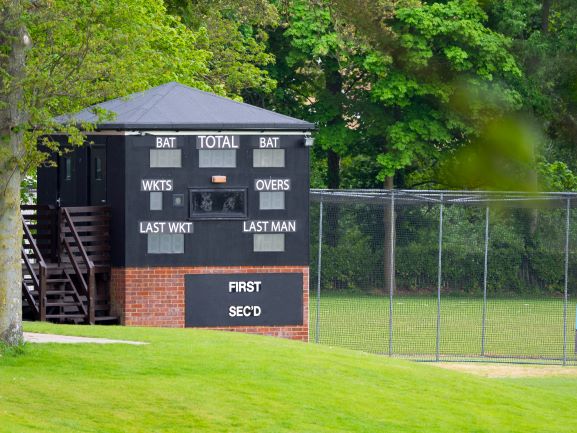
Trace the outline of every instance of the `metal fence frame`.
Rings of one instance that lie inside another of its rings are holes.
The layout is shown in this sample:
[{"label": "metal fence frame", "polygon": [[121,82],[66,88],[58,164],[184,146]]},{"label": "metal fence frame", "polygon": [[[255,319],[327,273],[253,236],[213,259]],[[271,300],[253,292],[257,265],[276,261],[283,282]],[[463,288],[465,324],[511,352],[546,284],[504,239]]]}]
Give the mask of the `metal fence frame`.
[{"label": "metal fence frame", "polygon": [[[450,204],[472,205],[485,208],[483,271],[483,298],[480,360],[484,362],[495,362],[485,356],[487,308],[487,279],[490,265],[488,261],[489,246],[490,208],[493,203],[506,203],[512,206],[545,206],[565,209],[563,320],[563,358],[557,361],[564,366],[568,365],[568,309],[570,221],[571,209],[577,206],[577,193],[563,192],[532,193],[520,192],[454,191],[422,190],[337,190],[311,189],[311,203],[319,203],[317,270],[316,288],[315,343],[320,343],[319,338],[322,331],[320,314],[322,270],[327,264],[323,262],[323,242],[324,204],[344,202],[348,200],[358,200],[370,203],[389,204],[392,232],[390,236],[390,278],[387,282],[389,293],[389,333],[388,356],[395,356],[393,331],[394,327],[395,265],[396,238],[395,207],[398,203],[422,202],[439,204],[438,254],[437,261],[437,291],[436,295],[437,311],[434,361],[441,362],[440,349],[442,332],[441,319],[441,310],[442,298],[441,293],[443,266],[443,250],[444,206]],[[523,359],[505,361],[523,363]],[[577,332],[575,346],[577,352]],[[551,363],[545,360],[541,363]]]}]

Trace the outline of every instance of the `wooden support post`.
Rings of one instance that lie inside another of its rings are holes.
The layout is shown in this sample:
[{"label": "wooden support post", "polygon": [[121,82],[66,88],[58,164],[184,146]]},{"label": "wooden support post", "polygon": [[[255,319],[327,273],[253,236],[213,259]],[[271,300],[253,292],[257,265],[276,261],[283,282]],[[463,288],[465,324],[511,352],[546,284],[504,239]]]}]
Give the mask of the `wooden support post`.
[{"label": "wooden support post", "polygon": [[46,267],[39,264],[39,295],[38,299],[39,319],[41,321],[46,321],[46,310],[47,292],[46,294],[47,288],[47,271]]},{"label": "wooden support post", "polygon": [[94,326],[95,322],[95,312],[96,286],[94,269],[91,266],[88,270],[88,297],[87,295],[88,303],[88,323]]}]

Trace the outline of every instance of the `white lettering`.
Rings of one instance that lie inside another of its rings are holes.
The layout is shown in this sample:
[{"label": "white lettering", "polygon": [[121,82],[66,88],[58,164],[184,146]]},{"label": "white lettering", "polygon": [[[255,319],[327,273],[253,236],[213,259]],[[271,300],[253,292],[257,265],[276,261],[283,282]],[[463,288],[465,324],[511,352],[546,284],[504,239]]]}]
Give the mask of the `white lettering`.
[{"label": "white lettering", "polygon": [[259,137],[259,148],[278,148],[279,146],[279,137]]},{"label": "white lettering", "polygon": [[156,148],[173,148],[177,147],[175,145],[176,137],[156,137]]},{"label": "white lettering", "polygon": [[278,233],[296,232],[296,221],[294,220],[258,221],[243,221],[243,232],[257,233],[264,232],[280,232]]},{"label": "white lettering", "polygon": [[262,311],[261,306],[238,305],[236,306],[229,306],[229,317],[257,317],[261,315]]},{"label": "white lettering", "polygon": [[141,191],[173,191],[173,181],[170,179],[141,179]]},{"label": "white lettering", "polygon": [[193,222],[181,222],[151,221],[143,221],[139,223],[139,231],[141,234],[156,233],[163,233],[186,234],[193,233]]},{"label": "white lettering", "polygon": [[229,281],[229,293],[256,293],[260,292],[262,281]]},{"label": "white lettering", "polygon": [[286,191],[290,190],[290,183],[291,183],[290,179],[255,179],[255,191]]},{"label": "white lettering", "polygon": [[243,224],[243,232],[267,232],[270,221],[244,221]]},{"label": "white lettering", "polygon": [[239,149],[238,136],[228,135],[210,135],[208,136],[197,136],[196,149]]},{"label": "white lettering", "polygon": [[165,222],[140,222],[139,225],[140,233],[148,234],[149,233],[164,233]]}]

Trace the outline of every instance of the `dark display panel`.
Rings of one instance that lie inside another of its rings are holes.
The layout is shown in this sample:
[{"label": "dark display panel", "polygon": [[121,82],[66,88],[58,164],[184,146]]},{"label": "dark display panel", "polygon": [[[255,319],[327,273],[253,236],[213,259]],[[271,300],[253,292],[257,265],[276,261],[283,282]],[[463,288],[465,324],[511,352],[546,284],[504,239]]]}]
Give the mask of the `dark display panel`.
[{"label": "dark display panel", "polygon": [[246,194],[246,189],[192,189],[189,191],[190,203],[190,211],[189,215],[191,219],[243,219],[247,217]]},{"label": "dark display panel", "polygon": [[185,275],[185,327],[254,326],[278,326],[303,325],[303,275],[299,273],[255,274],[223,274]]},{"label": "dark display panel", "polygon": [[[304,136],[300,134],[284,134],[280,131],[272,135],[268,133],[234,136],[237,168],[199,168],[199,152],[204,149],[197,149],[197,135],[161,136],[160,141],[172,149],[182,149],[182,168],[149,168],[149,152],[158,145],[159,136],[139,135],[122,137],[125,141],[125,181],[126,201],[121,209],[113,209],[113,213],[125,212],[126,248],[124,263],[116,262],[117,266],[308,266],[309,258],[308,198],[309,190],[309,148],[304,147]],[[156,221],[177,222],[194,221],[194,233],[185,234],[183,254],[147,254],[147,234],[138,232],[142,221]],[[253,167],[253,151],[261,146],[274,146],[285,151],[285,167]],[[284,233],[284,247],[268,251],[254,247],[256,234],[277,233]],[[260,209],[260,192],[284,192],[284,209]],[[149,194],[154,191],[164,194],[162,211],[150,211]],[[283,230],[285,220],[296,230]],[[108,176],[118,176],[123,172],[109,170]],[[224,183],[213,183],[214,178],[226,179]],[[227,211],[222,212],[228,199]],[[249,232],[245,227],[256,227]],[[201,196],[208,191],[210,196]],[[245,194],[243,200],[240,190]],[[271,230],[259,230],[267,227]]]}]

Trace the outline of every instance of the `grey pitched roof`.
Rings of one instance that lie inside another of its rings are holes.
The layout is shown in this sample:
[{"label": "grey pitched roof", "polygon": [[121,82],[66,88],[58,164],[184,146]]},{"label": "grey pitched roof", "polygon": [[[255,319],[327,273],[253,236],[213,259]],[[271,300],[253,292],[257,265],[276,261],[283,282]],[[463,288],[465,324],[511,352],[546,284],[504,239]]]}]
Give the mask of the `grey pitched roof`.
[{"label": "grey pitched roof", "polygon": [[113,129],[117,130],[140,129],[203,130],[265,130],[269,129],[284,130],[314,130],[314,124],[250,105],[238,102],[174,82],[170,82],[130,96],[107,101],[87,108],[75,114],[56,117],[57,122],[97,122],[97,117],[93,112],[94,106],[116,113],[115,119],[98,124],[98,129]]}]

